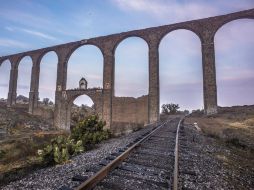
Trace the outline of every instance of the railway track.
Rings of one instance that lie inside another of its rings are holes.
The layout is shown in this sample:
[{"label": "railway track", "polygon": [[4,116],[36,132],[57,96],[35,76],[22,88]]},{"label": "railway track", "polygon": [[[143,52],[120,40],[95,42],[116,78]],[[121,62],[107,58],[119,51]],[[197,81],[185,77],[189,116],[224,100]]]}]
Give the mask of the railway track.
[{"label": "railway track", "polygon": [[[74,180],[80,181],[80,185],[75,188],[75,190],[87,190],[92,189],[96,190],[121,189],[131,189],[135,190],[142,189],[150,189],[154,190],[159,189],[177,189],[178,181],[178,142],[179,130],[182,120],[183,119],[179,118],[167,121],[154,128],[125,147],[117,152],[112,154],[103,160],[97,168],[101,168],[91,177],[87,179],[85,177],[79,176],[74,177]],[[69,190],[72,188],[64,187],[59,188],[62,190]]]}]

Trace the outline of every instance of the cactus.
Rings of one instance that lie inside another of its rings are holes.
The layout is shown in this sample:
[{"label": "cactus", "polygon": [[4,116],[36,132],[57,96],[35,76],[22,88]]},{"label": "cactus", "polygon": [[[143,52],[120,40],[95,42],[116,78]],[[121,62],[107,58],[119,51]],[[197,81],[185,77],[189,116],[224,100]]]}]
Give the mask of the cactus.
[{"label": "cactus", "polygon": [[52,139],[50,144],[46,146],[43,150],[38,150],[38,154],[43,161],[48,164],[60,164],[66,162],[71,156],[76,155],[83,152],[87,149],[92,148],[94,144],[98,143],[105,139],[109,138],[110,134],[109,131],[104,131],[103,128],[105,126],[105,122],[99,121],[98,116],[91,116],[86,119],[78,123],[76,127],[72,130],[72,134],[68,137],[63,136],[59,136],[56,138]]}]

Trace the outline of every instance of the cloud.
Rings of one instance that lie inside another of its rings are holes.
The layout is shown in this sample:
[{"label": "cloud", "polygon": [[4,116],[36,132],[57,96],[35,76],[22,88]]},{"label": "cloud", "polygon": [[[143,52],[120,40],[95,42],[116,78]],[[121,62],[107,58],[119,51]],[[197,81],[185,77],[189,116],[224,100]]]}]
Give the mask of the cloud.
[{"label": "cloud", "polygon": [[1,10],[0,14],[0,18],[1,17],[9,21],[17,23],[24,25],[36,27],[40,28],[44,28],[44,26],[48,26],[52,24],[51,23],[49,19],[45,19],[44,17],[39,17],[33,14],[26,13],[18,10],[14,10],[14,9],[12,10]]},{"label": "cloud", "polygon": [[39,37],[51,40],[56,40],[56,38],[47,34],[40,32],[28,29],[20,29],[24,32],[32,35]]},{"label": "cloud", "polygon": [[87,77],[88,78],[92,80],[102,80],[103,76],[102,75],[94,74],[88,74]]},{"label": "cloud", "polygon": [[3,28],[8,31],[13,32],[15,30],[11,27],[10,27],[6,26],[8,27]]},{"label": "cloud", "polygon": [[34,36],[50,40],[57,40],[56,38],[50,35],[46,34],[45,33],[30,29],[25,28],[15,27],[6,26],[5,29],[8,31],[12,32],[16,31],[20,31],[28,34],[34,35]]},{"label": "cloud", "polygon": [[24,90],[29,90],[30,89],[30,85],[24,85],[20,84],[18,87],[20,91],[21,89]]},{"label": "cloud", "polygon": [[9,84],[5,83],[7,84],[0,84],[0,87],[4,87],[5,88],[9,86]]},{"label": "cloud", "polygon": [[[220,69],[222,70],[217,69],[217,81],[230,81],[241,80],[245,80],[252,79],[254,75],[254,70],[250,68],[246,68],[242,68],[237,71],[236,70],[237,68],[233,66],[230,66],[226,67]],[[244,67],[244,65],[242,66]]]},{"label": "cloud", "polygon": [[164,0],[111,0],[112,4],[113,4],[120,8],[120,9],[133,14],[133,12],[140,13],[144,13],[148,15],[152,19],[156,19],[161,23],[179,22],[189,20],[197,19],[219,15],[248,9],[253,8],[254,6],[253,0],[243,0],[240,2],[237,0],[231,0],[230,3],[226,0],[216,0],[212,1],[198,0],[194,1]]},{"label": "cloud", "polygon": [[94,103],[90,97],[86,95],[82,95],[78,97],[74,100],[74,104],[78,105],[82,105],[82,104],[90,106],[92,106]]},{"label": "cloud", "polygon": [[254,90],[253,85],[254,81],[254,77],[250,77],[250,78],[243,79],[227,80],[217,82],[218,103],[221,106],[244,105],[252,105],[253,103],[253,96]]},{"label": "cloud", "polygon": [[194,3],[192,2],[187,4],[176,2],[178,1],[166,1],[160,0],[156,1],[150,0],[113,0],[111,1],[121,9],[125,11],[133,11],[146,13],[154,17],[154,16],[158,19],[166,19],[172,21],[188,20],[193,19],[205,17],[215,15],[219,12],[218,11],[217,9],[206,4],[198,3]]},{"label": "cloud", "polygon": [[30,45],[26,43],[15,40],[10,39],[0,38],[0,46],[3,47],[11,47],[22,48],[26,48],[30,47]]},{"label": "cloud", "polygon": [[254,21],[252,20],[246,19],[243,19],[239,20],[233,21],[225,25],[221,28],[218,31],[215,36],[215,43],[216,51],[219,52],[223,53],[228,52],[232,52],[232,47],[238,47],[242,46],[251,45],[254,43],[254,38],[252,37],[254,32]]}]

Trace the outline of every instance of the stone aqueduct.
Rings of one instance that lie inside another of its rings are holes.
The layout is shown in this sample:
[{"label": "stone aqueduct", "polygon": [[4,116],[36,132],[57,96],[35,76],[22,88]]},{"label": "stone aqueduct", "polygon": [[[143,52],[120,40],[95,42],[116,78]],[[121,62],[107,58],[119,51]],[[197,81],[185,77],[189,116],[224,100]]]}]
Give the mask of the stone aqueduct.
[{"label": "stone aqueduct", "polygon": [[[203,87],[204,107],[206,114],[213,114],[217,112],[217,93],[215,63],[214,37],[218,29],[227,23],[234,20],[246,18],[249,19],[254,19],[254,9],[250,9],[243,11],[214,17],[155,27],[99,37],[68,43],[46,48],[0,57],[0,65],[6,60],[11,61],[11,67],[7,105],[11,107],[16,103],[17,80],[19,63],[23,57],[30,56],[33,64],[32,69],[31,81],[29,97],[29,111],[32,115],[38,106],[38,92],[40,68],[40,63],[43,56],[50,51],[54,51],[58,55],[57,76],[55,98],[54,125],[59,128],[65,129],[69,129],[70,123],[70,103],[77,97],[83,94],[87,95],[94,101],[96,110],[99,115],[107,124],[106,126],[111,129],[124,130],[123,126],[128,127],[134,125],[157,122],[159,119],[159,54],[158,50],[161,39],[170,32],[180,29],[185,29],[194,32],[200,39],[202,46]],[[114,97],[114,91],[115,49],[121,41],[129,37],[135,37],[143,38],[149,46],[149,94],[139,98],[125,97]],[[67,73],[67,68],[68,60],[73,52],[82,45],[93,45],[99,48],[103,55],[103,89],[74,90],[66,89]]]}]

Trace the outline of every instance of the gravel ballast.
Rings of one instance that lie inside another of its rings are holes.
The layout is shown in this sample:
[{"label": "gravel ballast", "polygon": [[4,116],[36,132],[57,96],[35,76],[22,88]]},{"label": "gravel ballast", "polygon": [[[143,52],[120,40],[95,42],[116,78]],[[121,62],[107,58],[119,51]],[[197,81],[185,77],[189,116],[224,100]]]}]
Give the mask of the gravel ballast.
[{"label": "gravel ballast", "polygon": [[94,168],[98,168],[98,164],[105,158],[112,153],[116,152],[120,148],[122,148],[137,138],[141,135],[152,129],[152,126],[148,126],[148,127],[132,133],[117,138],[113,138],[103,142],[97,145],[95,149],[91,150],[72,158],[70,162],[65,164],[46,168],[35,171],[22,179],[17,181],[12,182],[5,186],[0,188],[4,190],[26,190],[30,190],[41,189],[45,190],[58,189],[63,186],[73,187],[78,183],[72,181],[73,176],[80,175],[89,177],[95,173]]},{"label": "gravel ballast", "polygon": [[[231,144],[227,144],[220,139],[210,137],[199,131],[192,125],[184,124],[181,128],[179,136],[180,147],[179,148],[179,189],[253,189],[254,185],[254,165],[253,152],[251,152],[247,149],[236,147]],[[106,157],[115,152],[119,149],[124,147],[131,142],[143,134],[152,129],[152,125],[145,128],[127,135],[110,139],[99,144],[95,149],[88,151],[73,158],[70,162],[63,165],[59,165],[38,170],[31,173],[22,179],[11,183],[5,186],[0,188],[4,190],[9,190],[44,189],[42,190],[58,189],[63,186],[74,188],[73,187],[79,183],[72,180],[72,178],[77,175],[89,177],[91,176],[100,169],[99,163],[103,161]]]},{"label": "gravel ballast", "polygon": [[179,185],[180,189],[193,189],[197,190],[202,189],[224,189],[249,190],[254,188],[254,163],[253,154],[248,149],[244,149],[230,145],[219,139],[210,137],[195,129],[193,125],[184,125],[181,129],[180,136],[179,169]]}]

